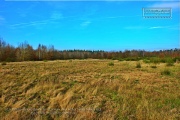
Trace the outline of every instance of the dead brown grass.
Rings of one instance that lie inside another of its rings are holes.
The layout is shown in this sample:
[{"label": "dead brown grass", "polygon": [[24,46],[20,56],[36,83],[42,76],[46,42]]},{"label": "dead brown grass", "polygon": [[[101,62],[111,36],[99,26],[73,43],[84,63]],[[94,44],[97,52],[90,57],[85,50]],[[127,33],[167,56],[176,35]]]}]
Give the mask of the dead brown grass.
[{"label": "dead brown grass", "polygon": [[[169,120],[180,119],[180,71],[180,64],[176,64],[172,67],[168,67],[164,64],[156,64],[157,68],[151,68],[152,64],[146,64],[141,61],[140,60],[141,68],[136,68],[136,62],[124,61],[121,62],[109,60],[95,60],[87,59],[89,60],[84,60],[60,61],[62,60],[43,62],[23,62],[9,63],[4,66],[0,64],[0,119],[4,120],[17,119],[37,119],[35,120],[54,119],[56,120],[61,119],[106,119],[110,120],[112,119],[149,120],[160,119]],[[172,73],[169,75],[164,75],[160,73],[165,69],[167,69]],[[110,61],[114,63],[114,66],[109,66]]]}]

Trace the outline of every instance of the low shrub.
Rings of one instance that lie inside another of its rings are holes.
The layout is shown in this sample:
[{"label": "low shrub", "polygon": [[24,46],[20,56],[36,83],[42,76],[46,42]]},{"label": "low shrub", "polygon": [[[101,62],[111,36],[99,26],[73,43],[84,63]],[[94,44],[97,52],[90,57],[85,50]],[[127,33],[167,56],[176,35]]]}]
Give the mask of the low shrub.
[{"label": "low shrub", "polygon": [[174,63],[175,62],[174,59],[173,59],[170,57],[165,57],[163,58],[159,58],[159,62],[164,63]]},{"label": "low shrub", "polygon": [[174,63],[175,61],[177,64],[180,60],[180,57],[176,57],[172,59]]},{"label": "low shrub", "polygon": [[139,57],[129,57],[124,59],[127,61],[138,61],[142,59]]},{"label": "low shrub", "polygon": [[174,63],[174,62],[172,58],[166,58],[166,63]]},{"label": "low shrub", "polygon": [[131,61],[131,59],[129,58],[125,58],[125,61]]},{"label": "low shrub", "polygon": [[143,58],[143,62],[146,63],[150,63],[150,60],[144,59]]},{"label": "low shrub", "polygon": [[120,58],[119,57],[118,61],[124,61],[124,59]]},{"label": "low shrub", "polygon": [[117,58],[113,57],[112,60],[117,60]]},{"label": "low shrub", "polygon": [[150,62],[155,64],[160,63],[160,59],[157,57],[152,57],[151,59],[150,57]]},{"label": "low shrub", "polygon": [[166,59],[165,58],[161,58],[160,61],[162,63],[166,63]]}]

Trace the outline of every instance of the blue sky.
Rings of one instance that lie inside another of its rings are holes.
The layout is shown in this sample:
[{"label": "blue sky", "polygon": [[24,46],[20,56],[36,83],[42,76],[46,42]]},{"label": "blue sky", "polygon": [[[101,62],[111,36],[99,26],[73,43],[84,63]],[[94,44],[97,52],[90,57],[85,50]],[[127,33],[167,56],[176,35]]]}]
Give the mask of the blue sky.
[{"label": "blue sky", "polygon": [[[59,50],[72,49],[101,50],[109,51],[114,50],[136,49],[153,50],[167,49],[180,48],[180,2],[176,1],[114,1],[70,1],[66,2],[60,1],[53,2],[47,1],[35,2],[29,1],[4,1],[0,0],[0,36],[6,41],[14,46],[19,46],[17,45],[25,41],[26,41],[36,49],[39,43],[46,45],[54,45],[55,48]],[[144,19],[142,16],[142,7],[168,7],[172,8],[172,19]]]}]

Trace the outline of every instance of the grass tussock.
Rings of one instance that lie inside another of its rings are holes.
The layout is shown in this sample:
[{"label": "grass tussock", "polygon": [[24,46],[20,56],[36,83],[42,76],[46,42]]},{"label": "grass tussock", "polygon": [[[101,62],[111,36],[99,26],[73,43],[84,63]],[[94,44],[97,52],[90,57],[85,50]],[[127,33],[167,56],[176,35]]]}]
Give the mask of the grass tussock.
[{"label": "grass tussock", "polygon": [[2,62],[1,65],[7,65],[7,63],[6,62]]},{"label": "grass tussock", "polygon": [[152,119],[150,120],[159,119],[157,120],[166,119],[170,120],[175,119],[179,119],[180,106],[179,91],[180,91],[179,72],[180,64],[176,64],[169,68],[163,63],[159,64],[155,70],[150,67],[143,67],[142,69],[138,69],[134,66],[147,66],[147,64],[143,62],[142,63],[134,61],[122,61],[102,60],[73,60],[73,64],[68,60],[61,60],[57,61],[49,61],[45,64],[43,61],[33,62],[21,62],[7,63],[9,64],[0,66],[0,117],[2,120],[19,119],[43,119],[47,120],[56,119],[112,119],[132,119],[139,120]]},{"label": "grass tussock", "polygon": [[136,63],[136,68],[141,68],[141,63],[139,62]]},{"label": "grass tussock", "polygon": [[157,66],[156,65],[152,65],[151,68],[157,68]]}]

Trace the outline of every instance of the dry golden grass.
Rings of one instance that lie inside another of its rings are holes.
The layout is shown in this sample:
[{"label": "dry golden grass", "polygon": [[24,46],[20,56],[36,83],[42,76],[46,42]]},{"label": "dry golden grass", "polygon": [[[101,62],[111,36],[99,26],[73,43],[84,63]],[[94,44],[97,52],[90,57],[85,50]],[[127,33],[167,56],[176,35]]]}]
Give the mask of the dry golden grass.
[{"label": "dry golden grass", "polygon": [[[9,120],[13,119],[17,120],[22,119],[49,120],[54,119],[54,120],[65,119],[103,119],[112,120],[116,119],[143,120],[152,120],[156,119],[171,120],[180,119],[180,64],[177,63],[173,66],[167,67],[166,64],[157,64],[156,68],[152,68],[153,64],[146,64],[141,61],[141,68],[136,68],[136,62],[125,61],[97,60],[87,59],[89,60],[73,60],[40,62],[25,62],[7,63],[7,65],[0,65],[0,120]],[[164,72],[165,69],[170,71],[169,75]],[[108,64],[112,62],[114,66]]]}]

